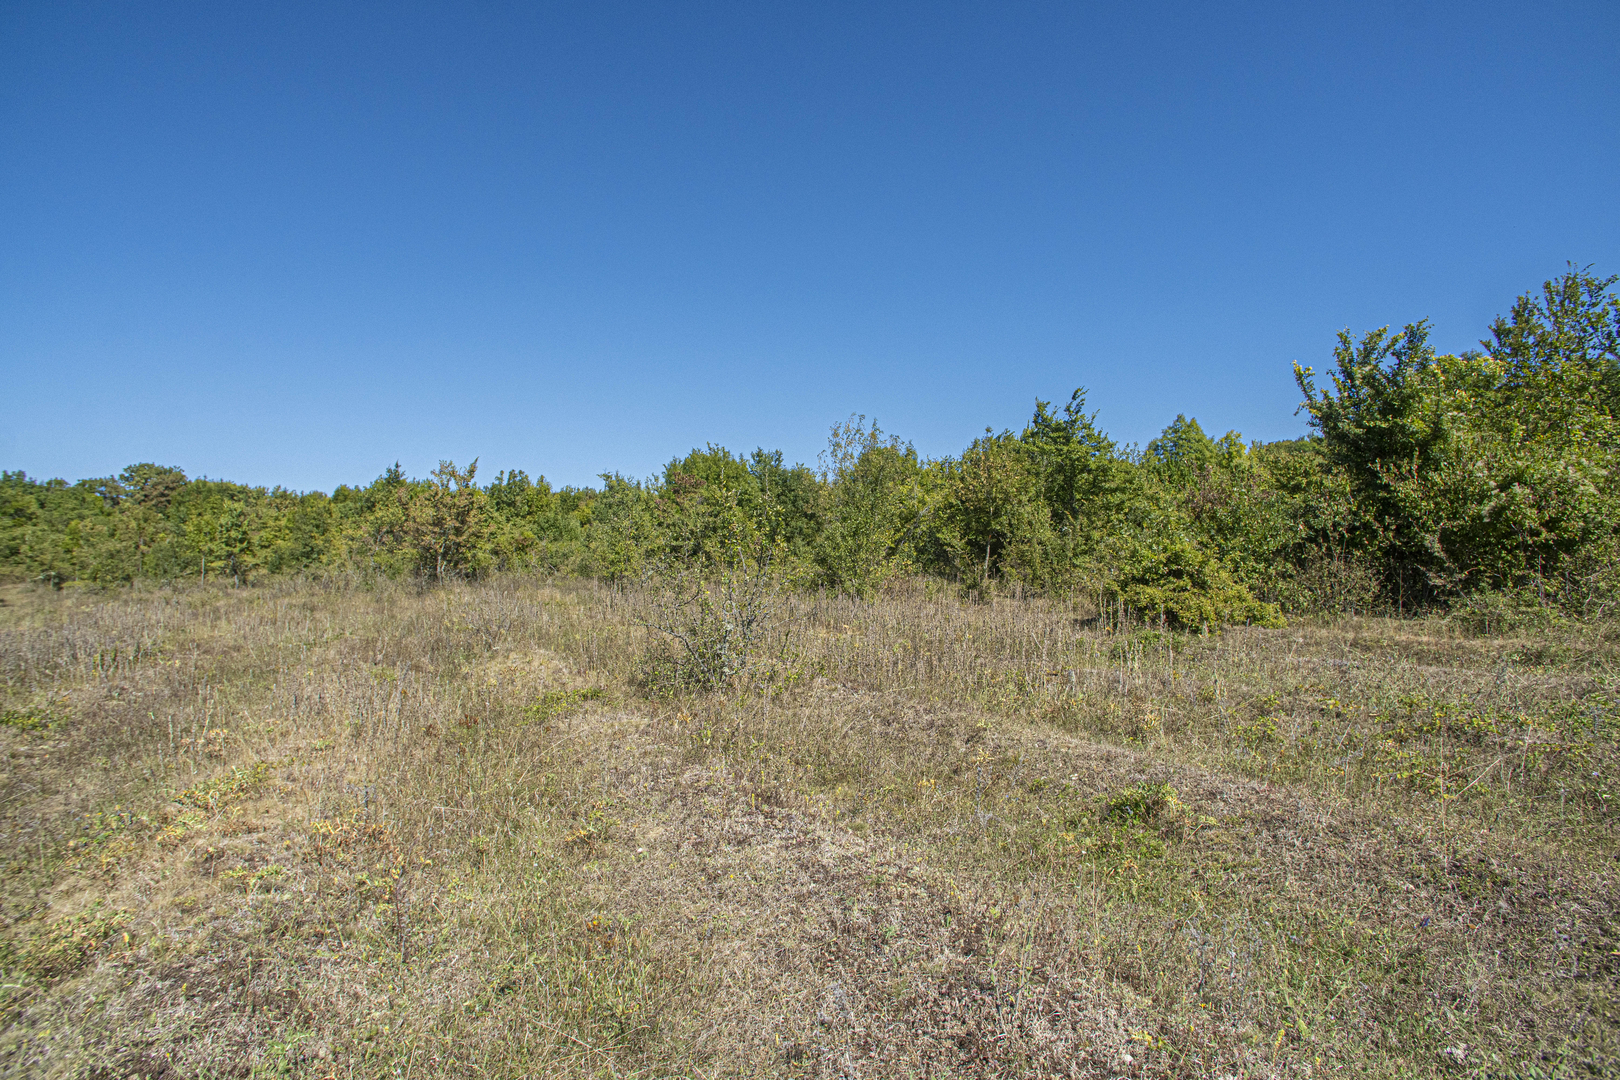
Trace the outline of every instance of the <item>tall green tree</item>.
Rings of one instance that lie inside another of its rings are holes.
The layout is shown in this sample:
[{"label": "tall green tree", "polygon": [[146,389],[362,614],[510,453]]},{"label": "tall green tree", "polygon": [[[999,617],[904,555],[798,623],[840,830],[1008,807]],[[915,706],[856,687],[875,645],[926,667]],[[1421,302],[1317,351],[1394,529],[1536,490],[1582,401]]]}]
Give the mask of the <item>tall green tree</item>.
[{"label": "tall green tree", "polygon": [[427,484],[399,486],[396,496],[398,536],[415,559],[418,570],[436,581],[475,576],[483,569],[487,554],[481,547],[486,534],[486,495],[475,483],[477,460],[462,470],[449,460],[441,460]]},{"label": "tall green tree", "polygon": [[1296,366],[1296,376],[1330,464],[1347,476],[1362,518],[1358,532],[1366,544],[1381,547],[1387,586],[1398,601],[1428,602],[1492,588],[1570,589],[1575,583],[1569,574],[1613,541],[1617,431],[1614,407],[1614,282],[1575,269],[1518,300],[1510,316],[1497,319],[1482,351],[1441,357],[1429,346],[1426,323],[1411,324],[1395,335],[1380,329],[1355,340],[1341,333],[1330,388],[1318,388],[1312,370]]},{"label": "tall green tree", "polygon": [[1058,568],[1053,565],[1055,542],[1050,509],[1044,499],[1041,478],[1025,445],[1009,432],[987,433],[979,438],[956,460],[941,463],[943,482],[938,499],[938,532],[957,579],[971,585],[999,576],[1038,586],[1051,583]]},{"label": "tall green tree", "polygon": [[186,524],[186,536],[192,548],[199,553],[203,567],[229,577],[236,585],[244,584],[251,571],[259,567],[259,545],[263,532],[263,514],[241,497],[213,500],[207,508],[191,515]]},{"label": "tall green tree", "polygon": [[821,581],[830,588],[862,597],[873,595],[890,578],[911,570],[925,507],[924,470],[914,449],[896,438],[886,438],[874,420],[868,427],[865,416],[854,416],[833,427],[822,461],[822,479],[827,488],[823,526],[813,553]]}]

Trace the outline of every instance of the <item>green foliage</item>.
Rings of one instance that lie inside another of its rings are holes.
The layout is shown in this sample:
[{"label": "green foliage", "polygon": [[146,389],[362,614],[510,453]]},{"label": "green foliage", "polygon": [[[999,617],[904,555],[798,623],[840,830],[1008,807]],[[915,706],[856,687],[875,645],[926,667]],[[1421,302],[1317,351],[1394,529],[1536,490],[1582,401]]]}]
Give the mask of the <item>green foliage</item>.
[{"label": "green foliage", "polygon": [[261,522],[256,521],[252,510],[239,498],[219,498],[212,501],[208,507],[193,513],[186,523],[186,535],[192,546],[201,554],[204,565],[211,565],[218,572],[228,574],[235,583],[242,583],[250,571],[259,567],[257,543],[264,532]]},{"label": "green foliage", "polygon": [[259,762],[247,767],[234,767],[227,773],[189,788],[177,795],[174,801],[181,805],[213,811],[230,802],[238,800],[258,790],[268,778],[270,770],[269,764]]},{"label": "green foliage", "polygon": [[1095,426],[1096,413],[1085,413],[1085,388],[1076,389],[1060,414],[1053,412],[1049,403],[1037,400],[1034,415],[1019,440],[1028,448],[1031,467],[1040,482],[1042,496],[1058,535],[1069,538],[1071,546],[1095,543],[1095,537],[1120,510],[1129,471],[1115,444]]},{"label": "green foliage", "polygon": [[56,920],[27,937],[0,939],[0,965],[11,971],[19,971],[37,979],[50,980],[71,974],[86,965],[99,950],[112,943],[131,917],[122,910],[105,910],[99,901],[88,910]]},{"label": "green foliage", "polygon": [[1611,596],[1616,490],[1616,339],[1620,329],[1620,304],[1610,292],[1614,282],[1574,269],[1545,285],[1540,299],[1526,293],[1509,316],[1496,321],[1482,351],[1440,357],[1428,344],[1427,324],[1415,323],[1392,335],[1386,327],[1354,341],[1348,331],[1341,334],[1330,389],[1318,389],[1311,369],[1295,367],[1312,422],[1321,434],[1328,463],[1349,483],[1357,515],[1349,530],[1363,547],[1378,550],[1386,587],[1403,602],[1428,603],[1487,590],[1533,586],[1539,595],[1590,608]]},{"label": "green foliage", "polygon": [[187,483],[187,476],[182,469],[146,463],[127,466],[118,476],[119,494],[136,505],[161,513],[171,505],[175,496]]},{"label": "green foliage", "polygon": [[37,709],[7,709],[0,712],[0,727],[27,732],[35,732],[47,730],[52,726],[53,718],[48,711]]},{"label": "green foliage", "polygon": [[1230,623],[1250,623],[1268,626],[1282,625],[1282,615],[1274,604],[1257,600],[1251,592],[1208,547],[1178,525],[1172,513],[1150,518],[1133,531],[1126,533],[1104,547],[1112,568],[1106,589],[1142,617],[1159,618],[1173,627],[1209,629]]},{"label": "green foliage", "polygon": [[875,421],[868,427],[864,416],[854,416],[832,428],[828,449],[823,455],[821,480],[826,491],[821,531],[812,553],[822,583],[830,588],[862,597],[871,595],[890,579],[913,569],[919,528],[925,510],[924,469],[914,449],[893,437],[885,438]]},{"label": "green foliage", "polygon": [[805,564],[811,559],[813,548],[823,529],[824,491],[814,471],[802,464],[786,466],[781,450],[767,451],[761,448],[754,451],[749,460],[749,470],[759,488],[761,505],[764,510],[759,526],[768,542],[780,547],[788,561],[793,564]]},{"label": "green foliage", "polygon": [[491,560],[497,569],[537,568],[554,571],[568,567],[583,537],[583,528],[578,516],[567,507],[561,494],[554,492],[543,476],[531,481],[523,470],[513,470],[498,474],[496,480],[486,489],[487,541]]},{"label": "green foliage", "polygon": [[639,579],[647,556],[658,540],[652,493],[644,485],[615,474],[602,474],[603,488],[591,505],[591,523],[587,569],[615,582]]},{"label": "green foliage", "polygon": [[1142,783],[1121,789],[1106,800],[1103,811],[1104,819],[1110,821],[1151,825],[1159,825],[1180,815],[1185,809],[1174,788],[1166,782],[1152,784]]},{"label": "green foliage", "polygon": [[375,544],[412,572],[435,581],[475,576],[488,566],[486,515],[487,494],[475,485],[476,460],[463,470],[442,459],[428,481],[391,484],[393,498],[377,507],[372,516],[371,529]]},{"label": "green foliage", "polygon": [[964,583],[985,584],[995,575],[1042,583],[1050,578],[1050,560],[1055,538],[1051,533],[1049,513],[1041,497],[1040,480],[1024,447],[1009,433],[987,434],[974,442],[959,460],[942,463],[936,532],[951,569]]},{"label": "green foliage", "polygon": [[268,574],[407,575],[434,582],[503,570],[578,573],[626,583],[690,572],[709,584],[740,566],[736,551],[768,551],[773,575],[864,599],[909,574],[932,574],[982,596],[1012,587],[1088,598],[1104,609],[1187,630],[1237,623],[1278,624],[1283,614],[1451,607],[1460,623],[1489,632],[1556,618],[1603,615],[1620,599],[1620,483],[1620,302],[1611,279],[1572,266],[1494,321],[1479,351],[1437,356],[1424,322],[1340,337],[1325,378],[1296,365],[1311,437],[1250,446],[1234,431],[1215,438],[1182,414],[1140,452],[1113,443],[1078,388],[1060,408],[1039,399],[1022,432],[987,430],[956,457],[927,460],[859,415],[835,426],[817,470],[762,448],[744,456],[712,443],[673,459],[651,479],[604,473],[598,488],[557,488],[516,468],[478,485],[475,462],[464,470],[445,460],[424,480],[408,478],[397,463],[367,485],[306,494],[189,477],[180,469],[146,462],[75,484],[0,472],[0,576],[52,586],[190,577],[245,586]]},{"label": "green foliage", "polygon": [[781,548],[748,531],[740,518],[733,521],[727,536],[700,550],[666,556],[648,569],[643,581],[644,610],[640,621],[653,635],[643,672],[646,684],[657,692],[710,691],[741,685],[758,666],[768,641],[776,635],[775,616],[783,582],[779,566]]},{"label": "green foliage", "polygon": [[530,722],[543,723],[575,712],[588,702],[599,700],[605,697],[605,693],[599,686],[567,690],[546,690],[525,710]]}]

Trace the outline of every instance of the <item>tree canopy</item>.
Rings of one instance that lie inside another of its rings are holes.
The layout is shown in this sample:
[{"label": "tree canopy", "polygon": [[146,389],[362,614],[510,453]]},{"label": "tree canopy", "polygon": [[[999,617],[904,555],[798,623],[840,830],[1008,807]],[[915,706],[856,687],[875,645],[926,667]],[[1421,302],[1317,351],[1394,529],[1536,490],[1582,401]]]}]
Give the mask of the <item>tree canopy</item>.
[{"label": "tree canopy", "polygon": [[1311,433],[1301,440],[1247,444],[1236,431],[1212,438],[1193,416],[1179,415],[1143,450],[1119,446],[1101,430],[1081,388],[1059,406],[1039,400],[1021,432],[987,430],[956,455],[930,460],[859,415],[834,426],[817,467],[788,463],[780,451],[696,447],[644,480],[604,473],[597,488],[560,488],[513,468],[480,485],[477,465],[442,461],[427,479],[408,478],[396,463],[366,485],[305,493],[189,478],[181,469],[148,462],[75,483],[0,472],[0,576],[59,585],[200,576],[245,584],[276,573],[414,575],[430,581],[520,569],[631,579],[673,559],[689,566],[718,565],[743,546],[771,552],[773,563],[802,585],[868,596],[900,577],[929,574],[965,590],[1024,589],[1085,596],[1185,627],[1280,620],[1287,612],[1427,608],[1507,593],[1572,612],[1601,613],[1614,601],[1620,431],[1620,306],[1615,280],[1572,265],[1494,320],[1477,350],[1437,355],[1426,322],[1340,335],[1325,373],[1294,367]]}]

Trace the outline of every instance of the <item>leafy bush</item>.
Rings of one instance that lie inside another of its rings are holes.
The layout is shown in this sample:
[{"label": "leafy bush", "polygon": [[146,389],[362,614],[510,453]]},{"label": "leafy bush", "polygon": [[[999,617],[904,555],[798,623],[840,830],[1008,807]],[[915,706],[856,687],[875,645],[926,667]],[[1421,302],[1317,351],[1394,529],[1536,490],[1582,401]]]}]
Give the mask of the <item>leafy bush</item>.
[{"label": "leafy bush", "polygon": [[1447,618],[1474,633],[1488,635],[1530,629],[1546,629],[1568,621],[1563,613],[1535,591],[1526,588],[1475,593],[1452,605]]},{"label": "leafy bush", "polygon": [[834,426],[818,471],[761,448],[746,457],[709,443],[643,480],[603,473],[600,488],[560,488],[515,469],[479,486],[475,468],[442,461],[427,479],[409,479],[396,463],[367,485],[304,494],[188,477],[179,469],[146,463],[74,484],[0,472],[0,578],[49,585],[199,578],[242,585],[268,574],[413,577],[433,584],[505,569],[584,574],[621,584],[645,581],[656,596],[647,619],[662,641],[655,681],[711,686],[739,677],[754,649],[760,597],[736,553],[765,544],[782,576],[866,601],[914,573],[987,599],[1000,591],[1078,594],[1178,629],[1281,622],[1283,615],[1450,609],[1460,624],[1492,633],[1565,615],[1602,618],[1620,603],[1620,305],[1611,279],[1572,266],[1494,321],[1479,351],[1437,355],[1424,322],[1341,336],[1325,376],[1295,368],[1313,436],[1248,445],[1236,431],[1211,438],[1194,418],[1179,414],[1144,450],[1118,445],[1100,429],[1081,388],[1060,408],[1039,399],[1023,431],[986,431],[959,454],[930,460],[859,415]]},{"label": "leafy bush", "polygon": [[1180,801],[1174,788],[1166,782],[1152,784],[1142,783],[1121,789],[1106,801],[1103,815],[1105,820],[1146,825],[1161,825],[1180,815],[1185,805]]},{"label": "leafy bush", "polygon": [[760,659],[760,651],[773,629],[780,587],[770,547],[759,543],[747,548],[735,534],[730,551],[718,559],[665,560],[644,578],[642,625],[654,633],[642,673],[648,686],[658,692],[683,690],[712,691],[743,682]]}]

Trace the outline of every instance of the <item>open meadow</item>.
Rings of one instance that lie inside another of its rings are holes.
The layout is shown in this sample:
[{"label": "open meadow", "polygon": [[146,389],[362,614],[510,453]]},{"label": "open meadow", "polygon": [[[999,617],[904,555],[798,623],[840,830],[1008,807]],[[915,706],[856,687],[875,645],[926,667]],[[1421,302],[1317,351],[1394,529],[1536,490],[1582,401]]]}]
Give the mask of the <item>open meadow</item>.
[{"label": "open meadow", "polygon": [[435,587],[270,581],[258,587],[7,588],[0,612],[1,767],[0,1075],[89,1078],[663,1076],[921,1077],[1400,1076],[1594,1077],[1620,1070],[1620,651],[1611,625],[1591,623],[1485,635],[1444,620],[1353,618],[1185,635],[1111,622],[1087,606],[1044,599],[975,601],[917,583],[872,602],[789,594],[778,599],[771,657],[748,682],[724,693],[662,692],[648,684],[644,597],[594,582],[512,575]]}]

